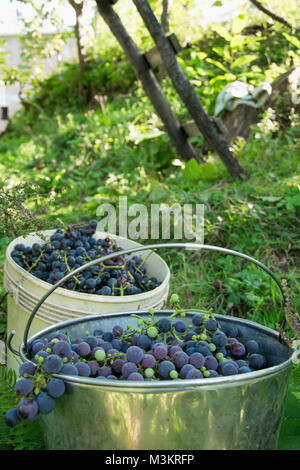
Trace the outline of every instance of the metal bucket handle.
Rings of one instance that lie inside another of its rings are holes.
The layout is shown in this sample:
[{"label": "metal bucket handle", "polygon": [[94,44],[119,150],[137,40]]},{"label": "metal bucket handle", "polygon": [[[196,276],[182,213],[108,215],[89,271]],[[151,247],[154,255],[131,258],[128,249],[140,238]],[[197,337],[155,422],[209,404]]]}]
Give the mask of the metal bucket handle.
[{"label": "metal bucket handle", "polygon": [[[271,270],[266,266],[252,257],[236,251],[216,246],[193,243],[164,243],[160,244],[143,245],[138,247],[117,251],[91,261],[81,266],[68,274],[49,289],[39,301],[34,308],[28,320],[24,333],[23,341],[25,350],[27,350],[28,340],[28,333],[32,322],[38,310],[43,303],[50,295],[54,291],[66,281],[81,271],[98,263],[106,261],[117,256],[121,256],[136,252],[147,250],[155,250],[161,248],[181,248],[193,250],[194,249],[204,249],[212,251],[217,251],[226,254],[237,256],[253,263],[258,266],[270,275],[276,283],[279,288],[282,295],[284,305],[286,305],[286,297],[280,282]],[[7,345],[11,352],[20,357],[20,353],[11,346],[11,341],[16,331],[11,331],[7,343]],[[284,329],[286,322],[286,318],[284,317],[281,329]]]}]

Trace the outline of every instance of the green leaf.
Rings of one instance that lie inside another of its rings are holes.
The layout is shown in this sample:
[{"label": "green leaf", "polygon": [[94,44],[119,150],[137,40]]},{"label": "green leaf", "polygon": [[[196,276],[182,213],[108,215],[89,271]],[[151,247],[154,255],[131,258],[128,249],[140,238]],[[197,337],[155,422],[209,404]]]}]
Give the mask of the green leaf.
[{"label": "green leaf", "polygon": [[226,28],[220,25],[215,24],[211,24],[211,29],[217,33],[220,36],[227,41],[230,42],[232,37],[231,35]]},{"label": "green leaf", "polygon": [[234,49],[234,48],[238,48],[242,47],[245,43],[246,41],[244,36],[237,34],[231,39],[230,43],[230,47]]},{"label": "green leaf", "polygon": [[210,58],[208,58],[207,57],[206,62],[208,62],[214,65],[222,70],[222,71],[227,72],[228,72],[228,71],[224,65],[220,62]]},{"label": "green leaf", "polygon": [[239,34],[244,28],[246,25],[247,21],[244,17],[240,17],[238,16],[233,20],[231,28],[232,34],[235,35]]},{"label": "green leaf", "polygon": [[298,49],[300,49],[300,41],[294,36],[292,36],[285,32],[283,32],[282,35],[292,44]]},{"label": "green leaf", "polygon": [[255,56],[248,54],[249,55],[244,55],[237,58],[232,64],[232,68],[239,67],[243,65],[244,65],[248,64],[256,59],[256,56]]},{"label": "green leaf", "polygon": [[199,180],[204,181],[208,180],[215,179],[217,175],[217,171],[215,167],[212,163],[208,162],[202,164],[198,164],[195,159],[191,159],[186,163],[185,167],[182,172],[183,177],[190,181],[195,181]]},{"label": "green leaf", "polygon": [[163,186],[155,185],[149,196],[150,199],[156,203],[159,203],[166,200],[168,196],[168,192]]},{"label": "green leaf", "polygon": [[146,132],[142,132],[137,128],[133,127],[130,132],[130,133],[127,140],[132,141],[136,144],[140,144],[139,143],[145,140],[150,140],[155,138],[163,134],[164,134],[164,132],[156,128],[153,129]]}]

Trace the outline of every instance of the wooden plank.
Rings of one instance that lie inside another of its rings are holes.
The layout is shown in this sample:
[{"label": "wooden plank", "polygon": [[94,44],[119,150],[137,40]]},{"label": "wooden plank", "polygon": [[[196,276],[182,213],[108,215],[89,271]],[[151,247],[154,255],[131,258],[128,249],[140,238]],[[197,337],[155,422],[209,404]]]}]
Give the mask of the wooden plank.
[{"label": "wooden plank", "polygon": [[0,341],[0,363],[1,365],[5,365],[6,363],[6,347],[5,343],[1,340]]},{"label": "wooden plank", "polygon": [[189,141],[180,124],[176,116],[173,112],[155,76],[145,58],[125,29],[119,17],[112,7],[109,0],[96,0],[98,11],[122,47],[138,78],[141,82],[144,90],[150,99],[158,115],[162,120],[164,127],[177,151],[180,156],[185,160],[194,159],[199,162],[203,162],[202,158]]},{"label": "wooden plank", "polygon": [[[164,63],[163,62],[157,46],[155,46],[144,54],[145,57],[150,66],[150,67],[154,68]],[[170,44],[173,49],[175,54],[177,54],[183,49],[180,44],[175,34],[173,33],[169,35],[168,34],[167,38]]]},{"label": "wooden plank", "polygon": [[183,130],[185,131],[189,138],[190,137],[200,137],[202,134],[195,122],[196,121],[188,121],[188,122],[182,125]]},{"label": "wooden plank", "polygon": [[172,48],[169,43],[161,26],[154,14],[147,0],[133,0],[134,3],[154,41],[159,50],[164,63],[165,68],[172,81],[174,87],[184,103],[193,119],[212,148],[217,153],[232,176],[242,179],[248,177],[247,173],[241,165],[239,161],[229,148],[225,139],[219,132],[214,124],[210,121],[209,116],[204,109],[201,104],[194,89],[181,66],[179,64]]}]

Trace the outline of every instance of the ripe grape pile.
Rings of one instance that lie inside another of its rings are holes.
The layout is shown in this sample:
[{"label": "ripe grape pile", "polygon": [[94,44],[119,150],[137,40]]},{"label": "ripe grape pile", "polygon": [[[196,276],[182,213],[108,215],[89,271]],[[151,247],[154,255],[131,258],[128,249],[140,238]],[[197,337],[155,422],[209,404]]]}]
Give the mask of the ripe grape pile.
[{"label": "ripe grape pile", "polygon": [[[83,225],[76,228],[69,226],[65,231],[60,228],[51,236],[49,241],[42,243],[34,243],[31,247],[27,247],[23,244],[16,244],[11,254],[12,259],[25,270],[40,279],[54,285],[72,271],[89,262],[108,254],[122,250],[111,238],[99,239],[94,238],[97,226],[97,221],[91,220],[88,225]],[[154,289],[162,283],[155,277],[148,277],[144,261],[137,255],[128,260],[120,255],[86,269],[69,279],[59,287],[85,293],[110,296],[135,295]]]},{"label": "ripe grape pile", "polygon": [[37,339],[30,343],[28,355],[30,359],[20,366],[20,379],[16,382],[15,391],[20,398],[18,406],[6,412],[5,420],[7,425],[14,427],[23,419],[33,420],[40,414],[47,414],[55,408],[55,400],[62,396],[72,385],[51,374],[61,374],[73,376],[91,377],[100,381],[114,380],[121,381],[148,381],[199,379],[242,374],[268,367],[267,358],[261,353],[259,344],[253,338],[244,342],[238,327],[230,325],[222,327],[211,313],[194,313],[190,321],[185,320],[186,312],[177,310],[167,317],[156,318],[154,311],[150,308],[148,316],[130,315],[135,319],[136,325],[134,329],[129,323],[124,329],[120,324],[115,324],[110,331],[101,330],[101,325],[92,332],[87,331],[81,336],[70,337],[69,331],[51,333],[45,338]]}]

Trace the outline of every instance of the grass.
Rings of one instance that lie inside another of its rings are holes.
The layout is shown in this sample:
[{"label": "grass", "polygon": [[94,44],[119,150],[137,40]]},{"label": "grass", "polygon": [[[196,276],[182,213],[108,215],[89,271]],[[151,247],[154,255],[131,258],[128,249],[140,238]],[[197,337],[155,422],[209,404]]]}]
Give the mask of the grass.
[{"label": "grass", "polygon": [[[105,201],[117,205],[120,196],[127,196],[129,206],[134,203],[144,204],[148,208],[154,203],[204,204],[204,243],[241,251],[268,265],[279,279],[287,279],[295,312],[299,309],[299,254],[300,165],[299,158],[300,126],[296,119],[288,130],[273,131],[256,126],[247,142],[239,141],[235,143],[234,150],[251,177],[246,181],[234,181],[216,155],[210,154],[202,167],[195,162],[180,162],[165,133],[149,139],[147,132],[156,133],[158,126],[152,107],[139,88],[135,88],[130,95],[119,95],[106,104],[105,114],[100,108],[83,111],[67,111],[49,115],[41,109],[38,119],[29,124],[24,113],[15,118],[13,127],[0,141],[0,177],[7,187],[16,188],[21,183],[37,184],[39,195],[26,201],[26,206],[45,227],[55,224],[83,222],[95,217],[97,207]],[[169,249],[159,253],[169,264],[171,271],[171,292],[177,292],[185,308],[213,308],[213,312],[240,316],[275,329],[283,314],[280,293],[275,284],[267,274],[252,264],[238,258],[211,252],[178,251]],[[300,403],[298,385],[291,384],[278,448],[299,448],[299,415]],[[0,441],[2,449],[41,449],[44,445],[38,423],[28,423],[18,431],[7,431],[0,419]],[[0,338],[6,338],[6,300],[3,285],[3,267],[6,246],[13,237],[8,231],[8,236],[0,239]],[[19,225],[21,214],[15,208],[10,226],[16,235],[23,233]],[[3,233],[9,226],[1,221]],[[293,333],[288,325],[287,332],[292,338]],[[152,242],[150,234],[145,243]],[[201,146],[201,138],[195,144]]]}]

